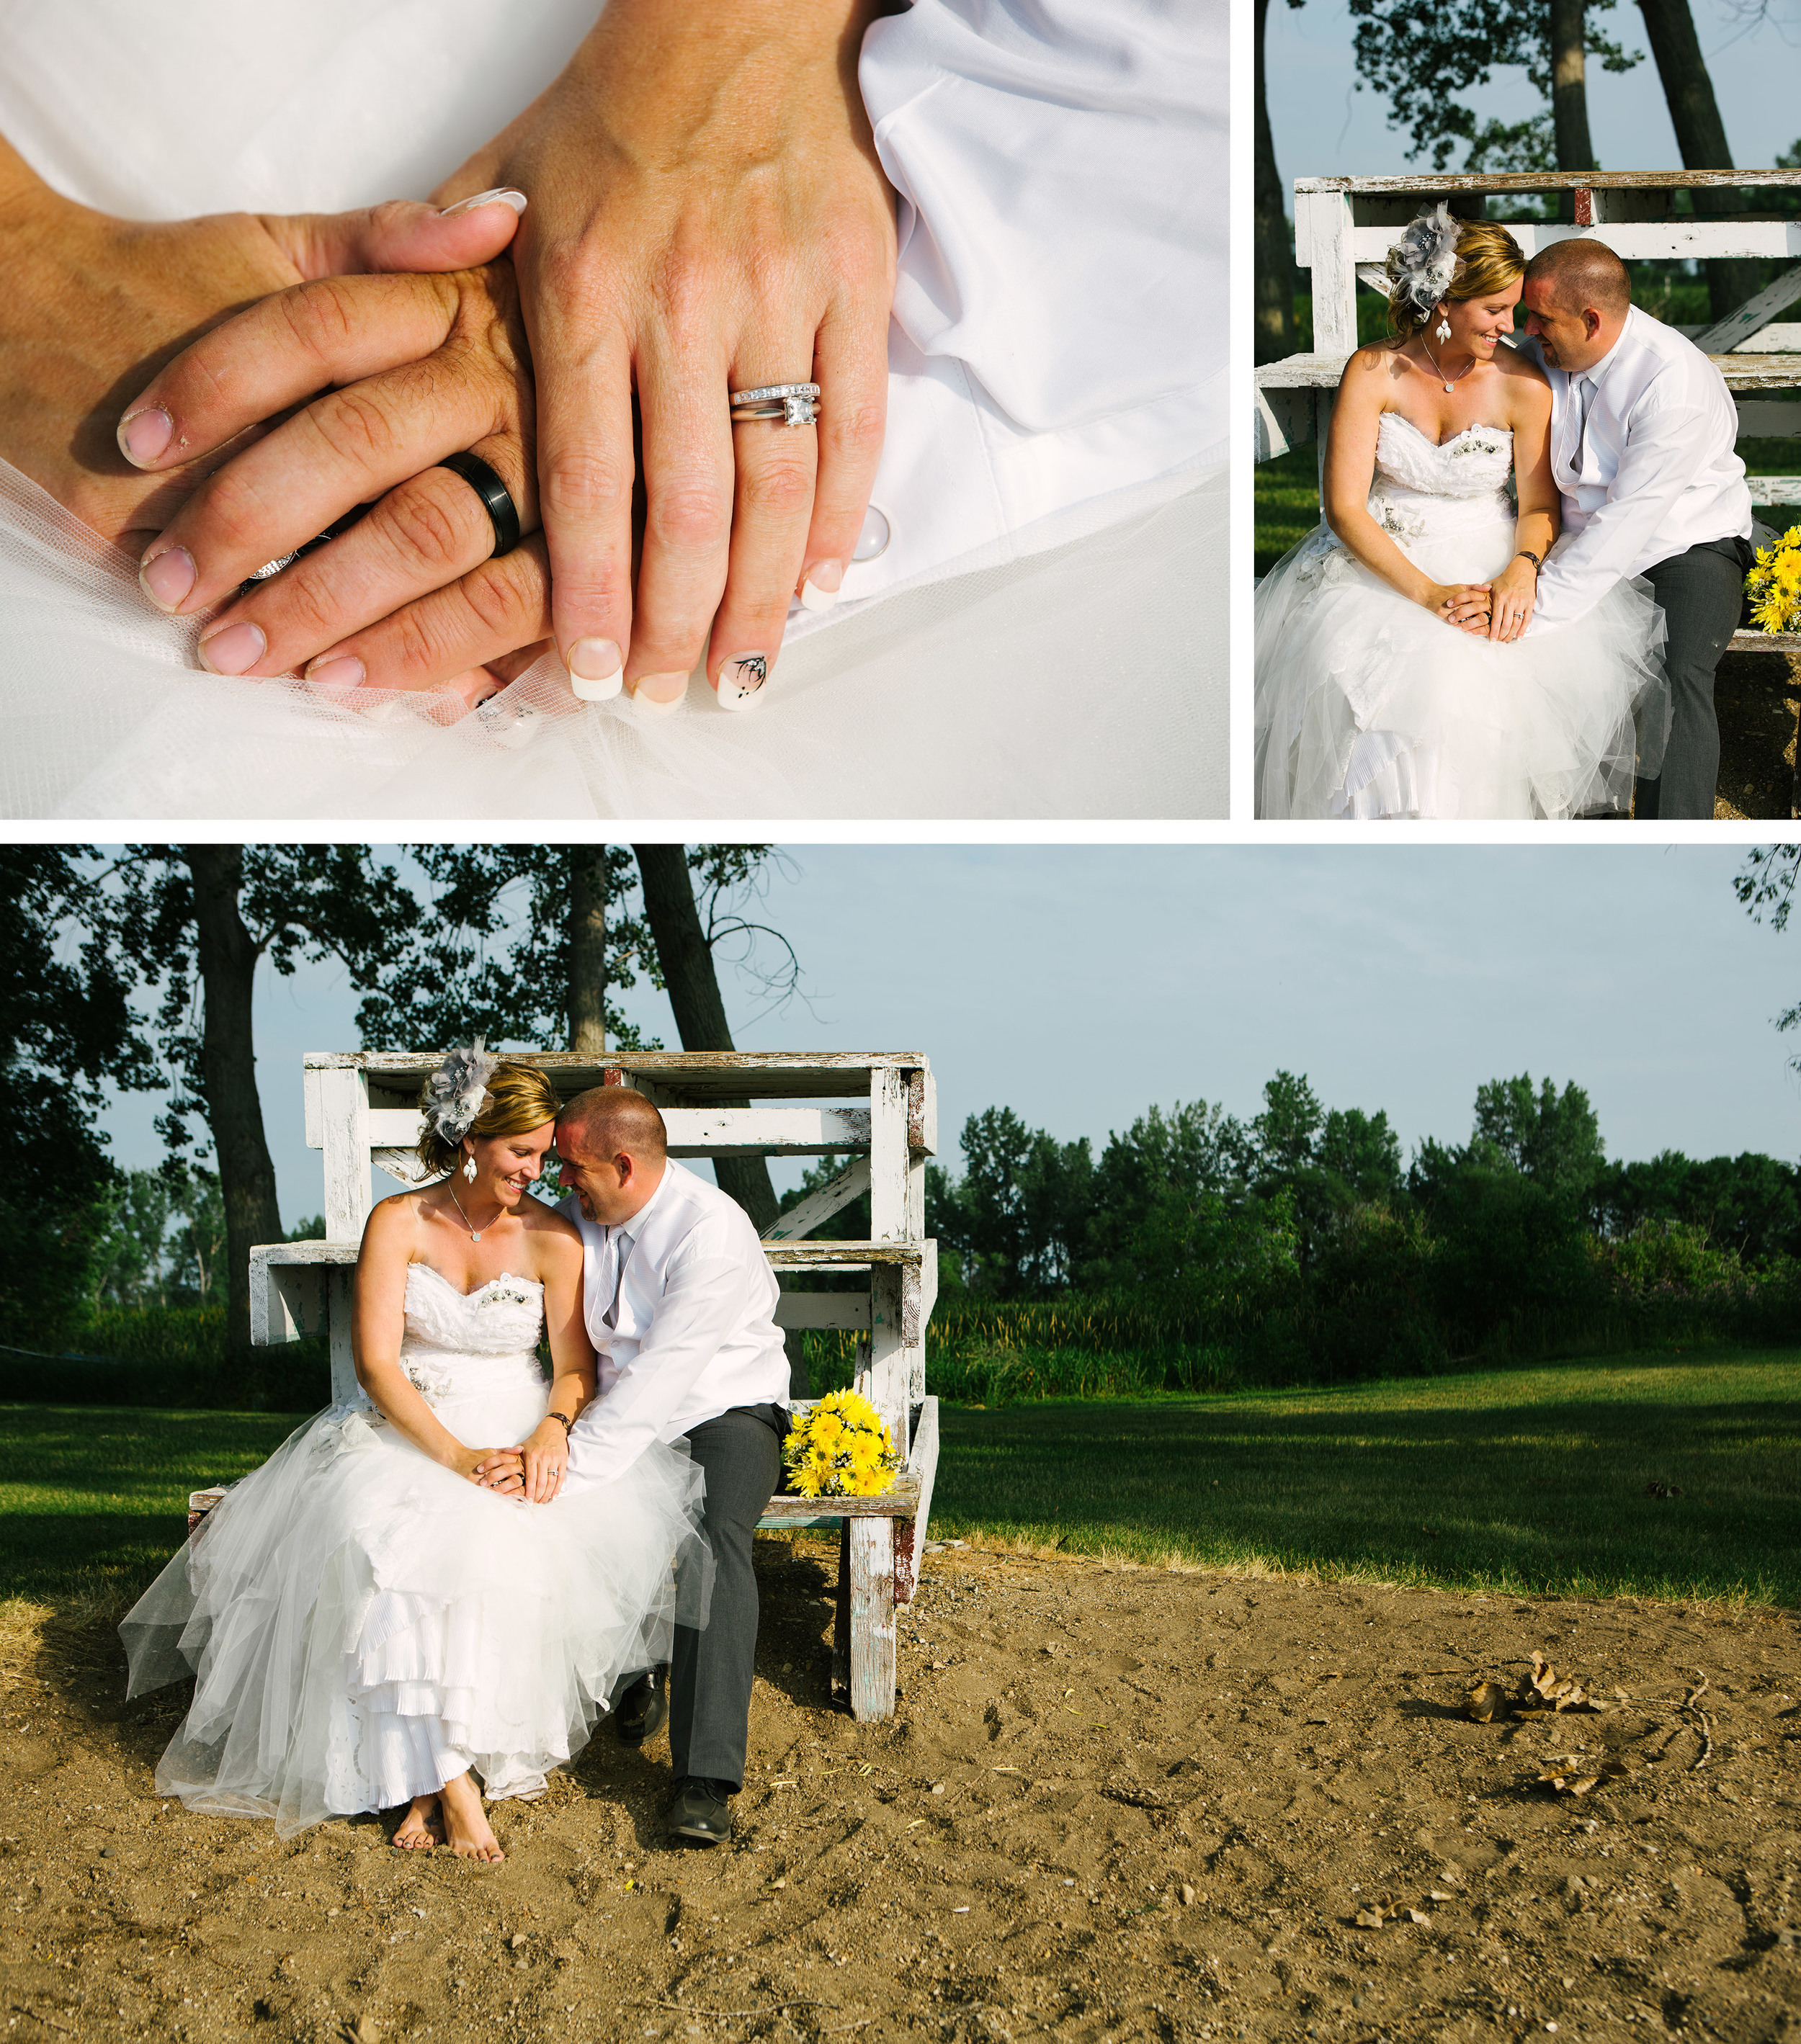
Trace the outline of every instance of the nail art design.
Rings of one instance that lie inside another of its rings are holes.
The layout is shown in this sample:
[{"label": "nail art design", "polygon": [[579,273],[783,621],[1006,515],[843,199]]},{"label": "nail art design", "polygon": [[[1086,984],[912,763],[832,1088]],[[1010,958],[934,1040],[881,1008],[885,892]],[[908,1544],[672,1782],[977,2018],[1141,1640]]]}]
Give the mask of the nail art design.
[{"label": "nail art design", "polygon": [[717,694],[722,708],[736,711],[748,706],[760,692],[768,677],[770,664],[768,656],[756,651],[732,657],[722,668]]}]

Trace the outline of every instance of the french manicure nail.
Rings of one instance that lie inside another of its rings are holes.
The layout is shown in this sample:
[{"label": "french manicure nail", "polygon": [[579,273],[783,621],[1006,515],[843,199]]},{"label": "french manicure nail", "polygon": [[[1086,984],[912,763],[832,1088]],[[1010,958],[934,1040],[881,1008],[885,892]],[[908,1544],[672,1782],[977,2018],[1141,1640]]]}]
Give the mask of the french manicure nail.
[{"label": "french manicure nail", "polygon": [[843,578],[843,565],[837,561],[821,561],[809,569],[799,594],[804,609],[818,613],[829,610],[838,599]]},{"label": "french manicure nail", "polygon": [[529,202],[524,193],[511,188],[496,188],[466,198],[441,209],[441,217],[457,217],[491,204],[505,203],[518,215],[522,214]]},{"label": "french manicure nail", "polygon": [[355,655],[339,655],[314,661],[305,670],[305,679],[315,688],[332,691],[347,691],[361,686],[368,678],[364,663]]},{"label": "french manicure nail", "polygon": [[166,451],[173,435],[172,415],[160,407],[149,407],[125,416],[117,428],[117,441],[122,455],[136,466],[144,467],[156,460]]},{"label": "french manicure nail", "polygon": [[586,638],[576,640],[570,647],[566,666],[572,690],[579,699],[588,701],[603,701],[619,694],[622,684],[622,659],[618,644],[604,638]]},{"label": "french manicure nail", "polygon": [[752,704],[768,678],[770,663],[768,656],[760,652],[748,652],[729,658],[721,670],[717,693],[721,708],[737,712]]},{"label": "french manicure nail", "polygon": [[171,548],[144,559],[140,569],[140,583],[152,601],[165,612],[175,613],[192,590],[196,578],[195,563],[184,548]]},{"label": "french manicure nail", "polygon": [[247,621],[227,626],[200,641],[198,651],[202,665],[210,671],[226,676],[242,675],[263,656],[267,648],[266,637],[261,628]]},{"label": "french manicure nail", "polygon": [[687,673],[667,673],[641,676],[636,685],[635,699],[642,708],[664,716],[673,713],[685,699],[688,679]]}]

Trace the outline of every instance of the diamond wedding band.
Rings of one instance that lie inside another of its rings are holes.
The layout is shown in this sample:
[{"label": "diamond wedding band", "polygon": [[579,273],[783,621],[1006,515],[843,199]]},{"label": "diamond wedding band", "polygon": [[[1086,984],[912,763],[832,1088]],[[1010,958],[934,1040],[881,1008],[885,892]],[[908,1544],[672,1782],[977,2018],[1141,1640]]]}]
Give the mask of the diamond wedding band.
[{"label": "diamond wedding band", "polygon": [[729,394],[732,422],[779,420],[791,428],[817,424],[821,386],[810,382],[763,386]]}]

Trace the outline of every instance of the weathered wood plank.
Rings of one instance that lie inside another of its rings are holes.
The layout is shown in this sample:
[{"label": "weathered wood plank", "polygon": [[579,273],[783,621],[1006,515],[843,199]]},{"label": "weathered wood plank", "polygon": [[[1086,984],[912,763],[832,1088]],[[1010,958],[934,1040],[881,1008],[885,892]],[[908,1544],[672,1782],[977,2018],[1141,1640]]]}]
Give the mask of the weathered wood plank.
[{"label": "weathered wood plank", "polygon": [[[817,1155],[864,1149],[869,1143],[869,1116],[864,1109],[820,1107],[764,1108],[665,1108],[670,1154],[679,1157],[747,1155]],[[370,1108],[366,1115],[370,1146],[405,1151],[415,1148],[424,1128],[423,1116],[414,1108]]]},{"label": "weathered wood plank", "polygon": [[1436,172],[1399,175],[1307,176],[1295,179],[1295,194],[1326,192],[1413,194],[1558,191],[1584,186],[1598,191],[1616,190],[1691,190],[1707,186],[1791,186],[1801,185],[1801,171],[1768,168],[1722,171],[1684,170],[1645,172],[1545,171],[1472,174]]},{"label": "weathered wood plank", "polygon": [[[1614,250],[1625,261],[1717,259],[1794,259],[1801,254],[1801,221],[1776,217],[1718,220],[1686,217],[1658,221],[1612,223],[1586,229],[1549,223],[1507,222],[1508,230],[1527,259],[1556,243],[1571,239],[1596,240]],[[1397,236],[1393,226],[1357,225],[1350,229],[1341,266],[1334,255],[1332,274],[1335,294],[1341,274],[1353,276],[1355,263],[1382,262]],[[1327,344],[1318,328],[1316,313],[1315,345]],[[1354,345],[1354,326],[1347,344]]]},{"label": "weathered wood plank", "polygon": [[326,1279],[332,1394],[333,1404],[344,1404],[357,1396],[360,1389],[355,1368],[352,1331],[354,1270],[341,1266],[328,1271]]},{"label": "weathered wood plank", "polygon": [[850,1593],[850,1700],[852,1716],[860,1722],[882,1721],[894,1716],[896,1666],[895,1596],[894,1522],[887,1518],[858,1518],[849,1524]]},{"label": "weathered wood plank", "polygon": [[1350,206],[1343,192],[1322,186],[1302,195],[1298,185],[1296,206],[1297,261],[1310,270],[1315,349],[1323,353],[1341,352],[1347,355],[1357,345],[1355,260],[1360,253]]},{"label": "weathered wood plank", "polygon": [[911,1357],[905,1332],[904,1278],[913,1273],[893,1266],[877,1266],[871,1273],[872,1326],[869,1340],[870,1398],[891,1431],[903,1457],[908,1450],[907,1431],[910,1402]]},{"label": "weathered wood plank", "polygon": [[916,1512],[920,1493],[920,1481],[910,1469],[898,1473],[888,1490],[873,1496],[814,1499],[783,1494],[771,1497],[762,1516],[772,1523],[816,1520],[910,1517]]},{"label": "weathered wood plank", "polygon": [[[1253,372],[1257,387],[1272,392],[1286,390],[1336,390],[1349,355],[1298,354],[1257,366]],[[1801,354],[1769,355],[1732,353],[1710,357],[1734,392],[1786,389],[1801,386]],[[1755,432],[1761,436],[1768,436],[1777,428],[1761,425],[1753,429],[1743,425],[1741,402],[1741,432]],[[1769,405],[1761,409],[1771,413],[1780,409],[1797,409]]]},{"label": "weathered wood plank", "polygon": [[377,1167],[408,1186],[419,1186],[432,1181],[434,1174],[421,1162],[415,1147],[384,1147],[378,1143],[371,1147],[371,1161]]},{"label": "weathered wood plank", "polygon": [[868,1190],[871,1170],[867,1155],[855,1158],[841,1173],[775,1221],[761,1239],[767,1243],[804,1239],[818,1226]]},{"label": "weathered wood plank", "polygon": [[[693,1103],[729,1097],[818,1099],[866,1097],[869,1072],[883,1068],[905,1070],[929,1069],[929,1060],[920,1052],[617,1052],[603,1063],[585,1054],[545,1051],[508,1052],[510,1058],[542,1069],[564,1097],[602,1083],[607,1071],[625,1069],[641,1082],[667,1083]],[[414,1051],[310,1052],[304,1055],[307,1070],[351,1069],[364,1072],[383,1087],[410,1098],[443,1058],[443,1049]]]},{"label": "weathered wood plank", "polygon": [[904,1239],[910,1233],[906,1224],[907,1171],[910,1160],[907,1088],[904,1074],[891,1070],[872,1071],[870,1080],[870,1101],[871,1235],[875,1239]]},{"label": "weathered wood plank", "polygon": [[766,1243],[765,1253],[772,1266],[779,1269],[856,1269],[877,1264],[917,1263],[922,1259],[924,1251],[922,1243],[902,1240],[847,1241],[810,1239],[795,1243]]},{"label": "weathered wood plank", "polygon": [[1790,654],[1801,653],[1801,633],[1768,633],[1757,630],[1740,629],[1734,632],[1730,642],[1730,649],[1737,651],[1778,651]]},{"label": "weathered wood plank", "polygon": [[1753,506],[1785,506],[1801,505],[1801,476],[1748,476],[1746,479]]},{"label": "weathered wood plank", "polygon": [[871,1326],[871,1304],[866,1294],[845,1292],[783,1292],[775,1316],[775,1324],[785,1329],[840,1329],[867,1332]]},{"label": "weathered wood plank", "polygon": [[1769,286],[1723,319],[1695,337],[1695,344],[1705,354],[1724,353],[1740,347],[1801,296],[1801,264],[1782,274]]},{"label": "weathered wood plank", "polygon": [[841,1527],[839,1549],[839,1570],[834,1601],[834,1620],[831,1681],[833,1689],[848,1696],[851,1685],[852,1627],[850,1523],[847,1519]]},{"label": "weathered wood plank", "polygon": [[371,1188],[367,1089],[363,1073],[350,1067],[322,1071],[320,1087],[323,1161],[324,1204],[327,1239],[334,1241],[359,1242],[370,1207]]},{"label": "weathered wood plank", "polygon": [[929,1508],[939,1452],[939,1413],[937,1397],[923,1398],[913,1419],[913,1446],[907,1472],[920,1483],[918,1503],[913,1519],[898,1520],[895,1529],[895,1597],[898,1604],[910,1603],[915,1593],[923,1562],[925,1542],[929,1536]]}]

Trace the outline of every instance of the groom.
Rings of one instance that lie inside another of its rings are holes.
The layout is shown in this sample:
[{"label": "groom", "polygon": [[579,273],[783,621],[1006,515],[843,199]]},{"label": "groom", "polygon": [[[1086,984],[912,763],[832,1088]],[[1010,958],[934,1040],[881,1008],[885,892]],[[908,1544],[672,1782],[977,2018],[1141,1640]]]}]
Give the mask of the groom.
[{"label": "groom", "polygon": [[1738,417],[1723,376],[1690,340],[1631,305],[1629,275],[1622,261],[1601,242],[1577,237],[1555,242],[1532,258],[1525,271],[1526,325],[1553,386],[1553,472],[1562,496],[1562,540],[1543,564],[1528,636],[1580,618],[1621,578],[1645,577],[1664,616],[1672,717],[1661,778],[1637,782],[1634,813],[1637,819],[1712,818],[1720,750],[1713,694],[1717,664],[1740,619],[1753,520],[1743,463],[1734,451]]},{"label": "groom", "polygon": [[668,1702],[656,1670],[642,1674],[615,1697],[614,1727],[625,1743],[641,1745],[668,1719],[677,1792],[669,1823],[673,1835],[714,1845],[728,1841],[733,1827],[728,1800],[743,1785],[759,1604],[752,1554],[755,1525],[780,1481],[780,1446],[788,1427],[789,1369],[781,1331],[773,1323],[779,1289],[752,1223],[736,1201],[668,1157],[665,1124],[653,1103],[637,1090],[613,1085],[585,1091],[565,1104],[555,1129],[561,1181],[573,1193],[560,1209],[579,1225],[585,1245],[584,1314],[598,1365],[599,1393],[570,1431],[569,1484],[606,1481],[625,1470],[650,1443],[685,1438],[706,1481],[702,1525],[716,1566],[710,1619],[703,1630],[677,1627]]}]

